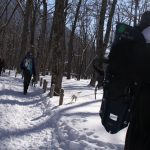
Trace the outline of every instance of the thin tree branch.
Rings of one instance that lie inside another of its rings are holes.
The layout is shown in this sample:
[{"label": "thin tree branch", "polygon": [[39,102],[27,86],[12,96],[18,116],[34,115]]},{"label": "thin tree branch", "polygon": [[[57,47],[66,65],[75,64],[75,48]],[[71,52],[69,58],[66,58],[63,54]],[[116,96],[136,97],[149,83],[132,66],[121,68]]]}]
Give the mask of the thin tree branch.
[{"label": "thin tree branch", "polygon": [[17,4],[14,9],[11,15],[6,23],[0,27],[0,34],[4,28],[8,25],[14,14],[19,4],[17,2]]},{"label": "thin tree branch", "polygon": [[2,12],[1,16],[0,14],[0,19],[1,19],[3,15],[11,1],[12,0],[9,0],[6,5],[3,11]]},{"label": "thin tree branch", "polygon": [[24,9],[23,11],[23,6],[21,4],[20,0],[17,0],[18,3],[22,11],[23,15],[25,14]]}]

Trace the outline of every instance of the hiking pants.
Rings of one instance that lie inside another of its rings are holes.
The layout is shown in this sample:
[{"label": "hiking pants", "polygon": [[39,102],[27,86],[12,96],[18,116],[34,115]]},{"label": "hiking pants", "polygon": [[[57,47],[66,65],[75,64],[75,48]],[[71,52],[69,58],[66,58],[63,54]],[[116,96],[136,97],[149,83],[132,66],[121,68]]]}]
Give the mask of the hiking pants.
[{"label": "hiking pants", "polygon": [[24,74],[24,92],[27,92],[28,88],[30,83],[31,77],[32,76],[28,70],[25,70],[23,76]]}]

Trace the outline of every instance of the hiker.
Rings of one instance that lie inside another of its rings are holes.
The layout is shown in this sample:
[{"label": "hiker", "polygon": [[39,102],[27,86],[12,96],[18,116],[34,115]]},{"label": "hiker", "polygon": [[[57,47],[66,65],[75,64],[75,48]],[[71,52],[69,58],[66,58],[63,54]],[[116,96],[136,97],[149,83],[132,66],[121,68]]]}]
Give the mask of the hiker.
[{"label": "hiker", "polygon": [[142,15],[140,23],[138,27],[142,33],[145,39],[145,43],[135,43],[134,50],[133,54],[135,54],[132,61],[133,61],[133,71],[132,78],[135,79],[138,86],[138,90],[134,99],[132,116],[127,131],[125,143],[125,150],[146,150],[150,149],[150,98],[150,11],[147,11]]},{"label": "hiker", "polygon": [[5,64],[4,59],[3,60],[0,56],[0,77],[2,73],[2,72],[4,69]]},{"label": "hiker", "polygon": [[30,83],[32,75],[33,75],[33,80],[35,81],[36,76],[35,67],[34,60],[33,56],[31,52],[27,52],[26,56],[25,57],[22,61],[20,65],[20,67],[23,73],[24,81],[24,95],[28,94],[27,93],[28,87]]}]

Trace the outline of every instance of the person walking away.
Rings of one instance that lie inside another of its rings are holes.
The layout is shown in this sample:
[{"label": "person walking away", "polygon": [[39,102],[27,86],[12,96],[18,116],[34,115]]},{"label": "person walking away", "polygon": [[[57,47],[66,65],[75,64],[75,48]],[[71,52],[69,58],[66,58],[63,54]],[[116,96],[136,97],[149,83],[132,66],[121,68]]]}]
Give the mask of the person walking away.
[{"label": "person walking away", "polygon": [[125,146],[124,150],[149,150],[150,148],[150,98],[150,11],[147,11],[142,15],[140,23],[138,27],[143,35],[145,39],[146,43],[136,43],[134,47],[133,60],[134,66],[133,70],[134,70],[133,74],[134,74],[136,81],[137,79],[138,90],[134,100],[133,110],[131,120],[129,125],[127,131],[125,142]]},{"label": "person walking away", "polygon": [[27,52],[26,56],[25,57],[21,62],[20,67],[22,71],[24,79],[24,95],[28,94],[27,93],[28,88],[31,80],[32,74],[33,76],[34,81],[36,77],[35,66],[33,55],[31,52]]}]

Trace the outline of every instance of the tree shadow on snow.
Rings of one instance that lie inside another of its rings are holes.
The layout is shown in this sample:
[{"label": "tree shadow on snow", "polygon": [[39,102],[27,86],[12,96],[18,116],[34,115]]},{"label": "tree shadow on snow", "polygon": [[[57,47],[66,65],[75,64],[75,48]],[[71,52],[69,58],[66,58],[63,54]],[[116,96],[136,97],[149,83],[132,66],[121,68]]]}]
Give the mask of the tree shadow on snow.
[{"label": "tree shadow on snow", "polygon": [[[82,107],[90,104],[97,103],[99,105],[100,100],[92,100],[94,101],[86,102],[84,104],[80,104],[73,106],[65,108],[58,107],[53,107],[52,110],[54,110],[54,113],[52,111],[51,115],[47,118],[47,120],[42,122],[42,123],[37,124],[32,127],[28,128],[20,129],[17,128],[16,130],[12,131],[11,130],[9,131],[4,129],[0,129],[0,140],[2,141],[6,139],[7,138],[23,136],[28,135],[32,133],[38,133],[45,129],[50,128],[56,129],[55,130],[55,134],[58,134],[59,136],[57,123],[61,118],[62,116],[67,115],[65,116],[80,115],[82,118],[83,116],[86,117],[96,115],[98,115],[98,113],[82,112],[82,114],[78,112],[79,113],[73,113],[69,115],[70,114],[66,112],[68,111],[78,107]],[[111,143],[107,143],[100,141],[97,142],[97,143],[99,146],[104,145],[111,147],[112,145]],[[119,144],[112,144],[115,145],[117,148],[117,150],[123,150],[123,145]],[[39,117],[32,120],[32,121],[37,120],[37,119],[42,117],[43,116],[39,116]],[[55,111],[56,108],[57,109],[58,108],[58,111]],[[58,140],[60,140],[59,138]]]},{"label": "tree shadow on snow", "polygon": [[[65,86],[67,87],[63,86],[64,90],[69,90],[67,91],[72,90],[79,90],[77,91],[81,90],[85,90],[83,91],[88,90],[92,89],[88,86]],[[93,88],[93,87],[92,86],[92,88]]]},{"label": "tree shadow on snow", "polygon": [[4,96],[3,95],[7,96],[11,96],[21,98],[27,98],[31,99],[42,94],[43,93],[41,89],[36,89],[36,91],[31,92],[29,91],[26,96],[25,94],[24,96],[23,91],[15,91],[11,89],[12,90],[6,89],[4,89],[0,91],[0,96]]},{"label": "tree shadow on snow", "polygon": [[[0,140],[5,140],[6,138],[15,137],[22,136],[32,133],[37,133],[47,128],[55,128],[56,126],[56,122],[61,118],[61,114],[65,113],[63,112],[66,111],[73,108],[74,107],[68,107],[70,108],[63,109],[59,111],[58,110],[58,114],[55,114],[55,113],[48,117],[47,120],[32,127],[24,129],[19,129],[17,128],[16,130],[12,131],[10,130],[0,129]],[[17,102],[13,100],[14,103],[12,104],[18,103],[22,105],[24,105],[25,103],[25,106],[28,102]],[[6,103],[4,101],[8,102],[6,101],[8,100],[3,100],[1,101],[0,102],[1,103],[3,103],[1,104]],[[86,104],[84,105],[87,105],[89,104],[89,102]],[[75,107],[79,107],[80,105],[79,106],[75,106]],[[41,115],[39,118],[42,117]],[[29,102],[31,103],[32,103],[34,102]],[[33,118],[32,122],[34,120]],[[94,101],[97,102],[99,101]],[[37,119],[36,117],[35,120]]]},{"label": "tree shadow on snow", "polygon": [[[42,95],[43,92],[39,89],[35,92],[27,93],[27,95],[23,95],[23,92],[21,92],[10,90],[5,89],[1,91],[0,92],[0,96],[4,97],[3,96],[3,95],[7,97],[8,96],[10,96],[14,98],[15,99],[8,100],[10,99],[0,99],[0,104],[4,104],[17,105],[15,104],[20,105],[31,105],[36,104],[44,100],[46,98],[43,96]],[[23,101],[19,101],[20,98]],[[16,100],[17,99],[19,100]]]},{"label": "tree shadow on snow", "polygon": [[41,98],[42,99],[29,101],[22,102],[15,100],[3,100],[5,99],[0,100],[0,104],[4,104],[17,105],[23,105],[24,106],[28,105],[32,105],[40,102],[44,100]]},{"label": "tree shadow on snow", "polygon": [[17,127],[16,131],[14,128],[14,131],[9,130],[7,129],[8,130],[2,129],[0,129],[0,139],[1,141],[6,139],[7,138],[22,136],[27,135],[31,133],[37,133],[44,129],[49,128],[51,124],[51,122],[50,124],[52,118],[49,119],[45,121],[46,122],[41,123],[29,128],[19,129]]}]

